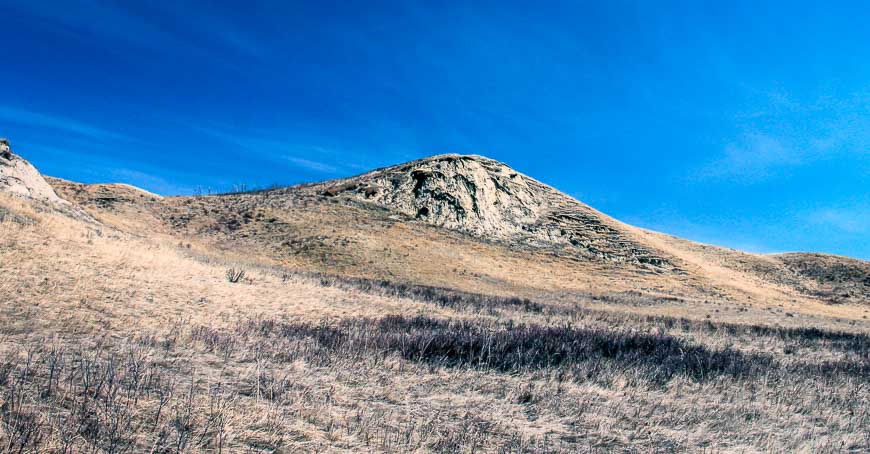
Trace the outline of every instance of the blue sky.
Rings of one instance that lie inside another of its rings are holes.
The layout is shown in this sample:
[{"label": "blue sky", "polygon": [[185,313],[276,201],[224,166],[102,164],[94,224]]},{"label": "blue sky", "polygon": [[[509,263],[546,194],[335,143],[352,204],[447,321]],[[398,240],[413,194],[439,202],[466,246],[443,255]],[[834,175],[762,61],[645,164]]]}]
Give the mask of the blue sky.
[{"label": "blue sky", "polygon": [[626,222],[702,241],[758,252],[802,250],[823,251],[870,259],[870,28],[870,9],[859,2],[452,2],[190,2],[0,1],[3,41],[0,45],[0,136],[10,137],[14,148],[47,174],[84,182],[125,182],[164,194],[190,194],[201,188],[223,190],[242,183],[250,187],[328,179],[433,154],[451,152],[483,154],[502,161]]}]

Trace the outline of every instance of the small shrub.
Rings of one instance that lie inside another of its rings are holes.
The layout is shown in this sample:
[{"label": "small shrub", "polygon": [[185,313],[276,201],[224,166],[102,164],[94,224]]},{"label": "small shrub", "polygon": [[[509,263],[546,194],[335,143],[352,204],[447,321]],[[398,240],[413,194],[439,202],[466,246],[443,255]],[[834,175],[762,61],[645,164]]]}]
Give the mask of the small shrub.
[{"label": "small shrub", "polygon": [[241,269],[237,270],[234,268],[229,268],[226,273],[227,280],[231,283],[237,283],[241,281],[241,280],[245,278],[245,271]]}]

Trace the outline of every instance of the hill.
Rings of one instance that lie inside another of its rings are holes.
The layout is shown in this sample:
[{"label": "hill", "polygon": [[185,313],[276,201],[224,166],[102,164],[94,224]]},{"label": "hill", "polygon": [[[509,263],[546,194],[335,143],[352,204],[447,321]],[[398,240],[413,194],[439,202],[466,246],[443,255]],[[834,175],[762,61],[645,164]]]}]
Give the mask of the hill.
[{"label": "hill", "polygon": [[866,262],[831,256],[823,266],[850,268],[837,279],[820,280],[803,271],[789,257],[752,254],[687,241],[623,224],[560,192],[495,161],[477,156],[441,155],[369,172],[352,178],[256,192],[214,196],[154,198],[124,187],[107,185],[88,186],[54,179],[50,180],[60,194],[110,223],[135,224],[135,231],[163,233],[223,250],[243,250],[256,261],[298,270],[444,287],[467,291],[528,297],[568,299],[596,297],[605,302],[611,295],[630,293],[656,304],[638,304],[638,311],[664,313],[709,301],[764,310],[780,305],[798,313],[862,317],[868,300]]},{"label": "hill", "polygon": [[247,193],[167,198],[121,184],[87,185],[44,176],[7,147],[5,186],[0,187],[0,276],[0,356],[0,444],[6,451],[91,452],[152,451],[195,452],[411,452],[687,451],[691,450],[865,452],[870,446],[865,427],[870,426],[868,262],[821,254],[758,255],[697,243],[623,224],[505,165],[480,156],[441,155],[381,169],[347,179]]},{"label": "hill", "polygon": [[569,249],[571,254],[587,259],[630,265],[648,264],[669,269],[667,260],[635,241],[620,224],[586,205],[499,162],[481,156],[441,155],[374,171],[352,178],[322,183],[305,188],[330,197],[348,197],[381,205],[437,226],[465,232],[475,236],[499,240],[512,245],[529,245],[552,249]]}]

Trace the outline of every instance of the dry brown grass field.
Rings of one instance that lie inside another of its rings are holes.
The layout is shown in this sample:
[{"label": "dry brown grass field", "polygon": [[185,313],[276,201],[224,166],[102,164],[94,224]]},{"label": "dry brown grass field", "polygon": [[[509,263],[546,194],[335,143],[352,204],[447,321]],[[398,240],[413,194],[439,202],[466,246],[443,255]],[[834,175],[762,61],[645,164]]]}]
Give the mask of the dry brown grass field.
[{"label": "dry brown grass field", "polygon": [[[867,262],[816,254],[766,256],[713,247],[627,226],[482,158],[441,158],[379,170],[354,179],[265,191],[197,197],[161,197],[123,185],[85,185],[48,178],[64,204],[0,192],[0,451],[13,452],[870,452],[870,275]],[[502,208],[518,199],[524,205]]]}]

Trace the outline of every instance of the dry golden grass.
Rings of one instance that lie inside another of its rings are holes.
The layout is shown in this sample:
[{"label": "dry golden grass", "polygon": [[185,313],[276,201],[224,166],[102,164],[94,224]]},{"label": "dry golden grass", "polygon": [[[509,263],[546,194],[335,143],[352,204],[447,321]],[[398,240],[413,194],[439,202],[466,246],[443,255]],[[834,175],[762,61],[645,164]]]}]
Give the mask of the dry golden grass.
[{"label": "dry golden grass", "polygon": [[640,292],[658,302],[644,310],[697,317],[712,315],[698,310],[706,302],[731,302],[732,308],[753,307],[752,314],[736,313],[750,322],[770,308],[782,306],[788,313],[858,322],[870,313],[870,294],[846,303],[835,304],[810,292],[817,284],[785,268],[772,257],[703,245],[635,228],[610,220],[630,238],[659,252],[683,271],[675,272],[583,259],[570,250],[555,248],[551,250],[489,241],[441,228],[371,205],[338,198],[315,197],[301,190],[200,197],[154,199],[133,189],[108,185],[87,186],[51,179],[62,195],[84,205],[104,223],[151,237],[158,234],[199,245],[206,254],[243,254],[259,263],[291,269],[452,288],[488,294],[525,296],[531,298],[602,295]]},{"label": "dry golden grass", "polygon": [[[628,273],[548,254],[510,249],[415,223],[394,222],[340,205],[317,205],[316,209],[262,212],[286,224],[278,233],[258,223],[229,233],[195,234],[213,217],[193,218],[185,229],[174,229],[145,204],[116,203],[112,209],[90,208],[102,226],[49,211],[0,194],[0,206],[14,214],[0,224],[0,332],[0,449],[29,451],[166,452],[530,452],[583,451],[866,452],[870,447],[870,340],[859,332],[869,331],[862,306],[826,306],[807,300],[768,303],[765,299],[783,295],[722,291],[731,299],[698,292],[692,279],[676,284],[667,276]],[[287,230],[299,237],[323,236],[315,249],[289,257],[268,245]],[[572,360],[549,365],[533,363],[537,354],[565,345]],[[493,295],[528,297],[532,302],[434,289],[401,287],[403,281]],[[175,215],[198,209],[181,200],[155,201]],[[406,332],[383,321],[395,315],[421,326]],[[392,280],[386,283],[312,274],[322,272]],[[232,284],[225,276],[228,268],[244,269],[246,278]],[[573,336],[583,342],[548,345],[557,336]],[[699,260],[696,265],[710,275],[723,271]],[[771,328],[775,325],[822,329],[818,331]],[[615,345],[614,350],[598,351],[596,344]],[[513,338],[529,326],[526,341]],[[524,353],[507,363],[512,351]]]},{"label": "dry golden grass", "polygon": [[[86,328],[70,325],[85,323],[108,330],[154,329],[181,318],[194,323],[230,322],[242,316],[256,316],[266,314],[271,317],[315,320],[332,317],[369,316],[384,310],[394,313],[410,314],[425,308],[416,302],[383,298],[320,286],[315,279],[293,274],[286,279],[272,270],[262,269],[241,254],[201,255],[197,248],[166,237],[143,239],[109,228],[89,225],[59,214],[34,212],[22,202],[4,199],[4,205],[13,205],[15,211],[39,221],[33,224],[0,223],[0,274],[16,277],[0,282],[4,311],[8,314],[21,310],[34,312],[33,318],[9,317],[10,323],[38,324],[46,329],[63,331]],[[237,284],[228,283],[225,274],[229,266],[247,267],[247,279]]]}]

